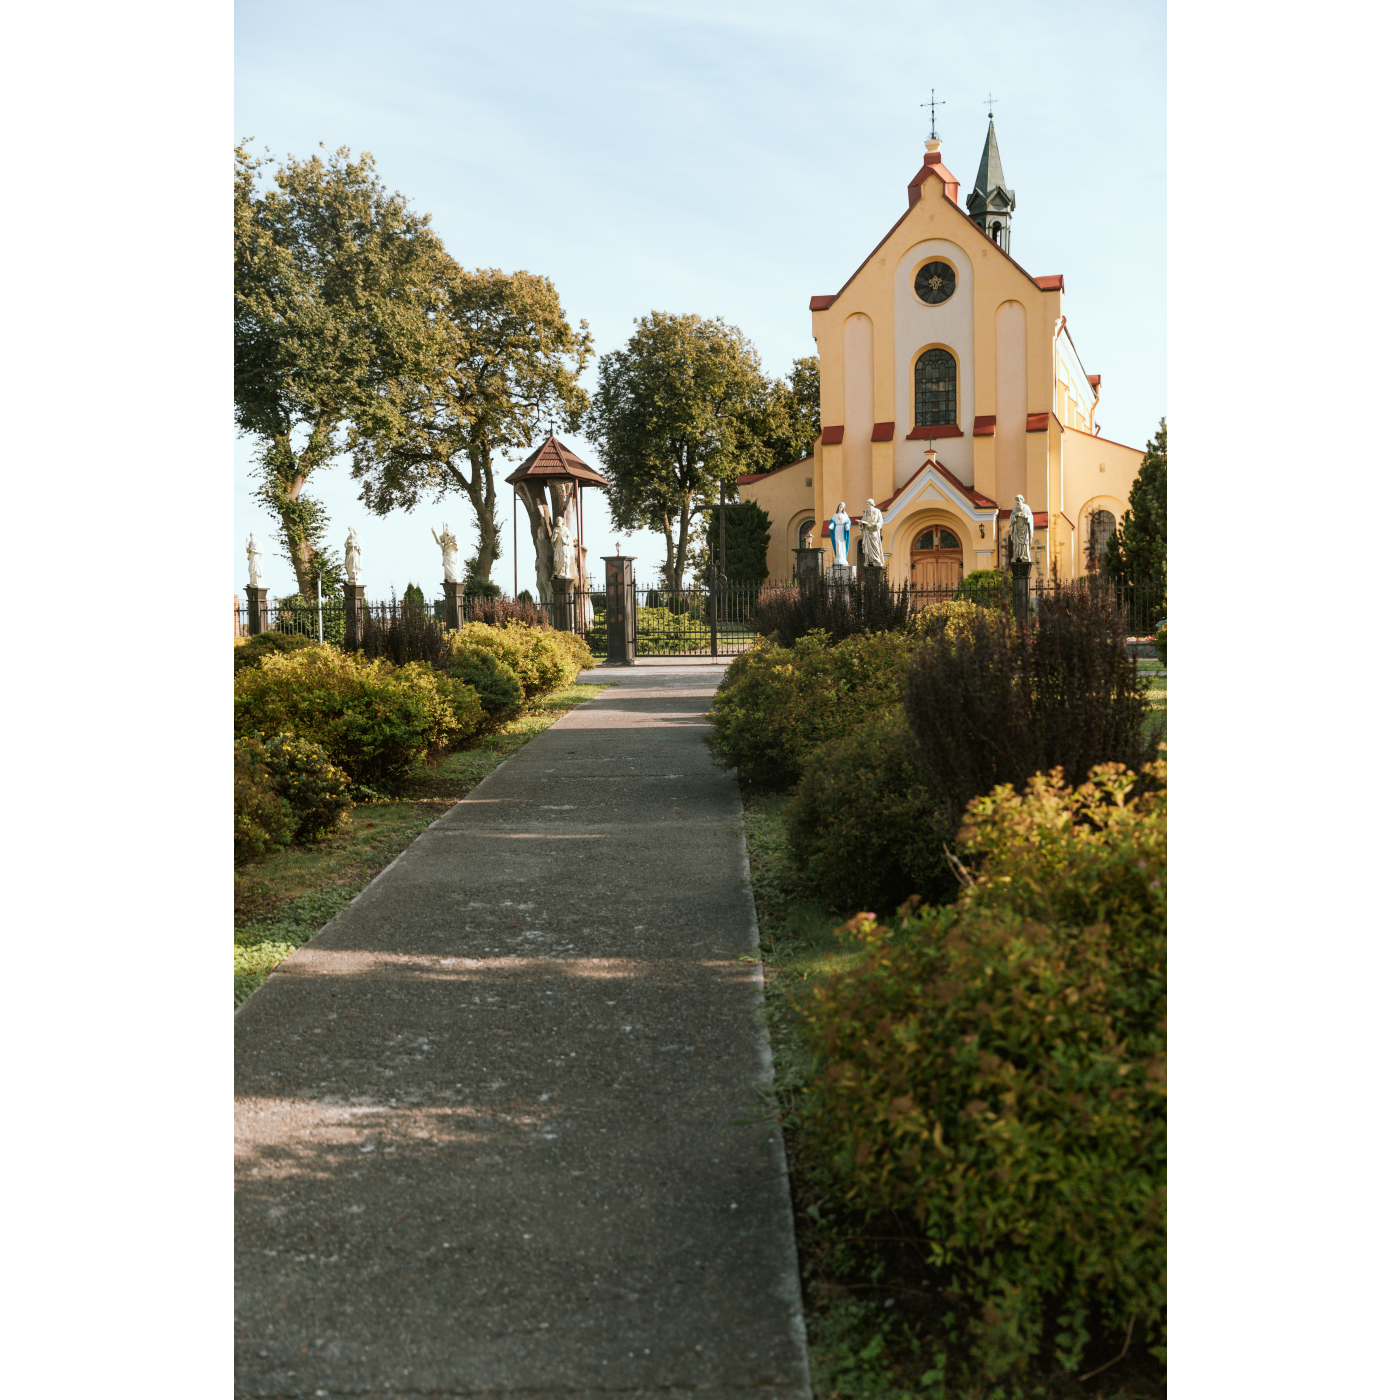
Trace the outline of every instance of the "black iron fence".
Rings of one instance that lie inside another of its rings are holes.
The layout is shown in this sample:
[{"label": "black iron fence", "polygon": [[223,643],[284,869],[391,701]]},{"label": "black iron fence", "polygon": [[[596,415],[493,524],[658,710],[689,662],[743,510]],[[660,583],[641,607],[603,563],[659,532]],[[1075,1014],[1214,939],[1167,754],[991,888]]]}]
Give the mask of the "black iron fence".
[{"label": "black iron fence", "polygon": [[[839,634],[901,626],[923,608],[945,602],[970,601],[989,607],[1012,607],[1010,575],[998,575],[994,580],[939,588],[887,583],[879,576],[861,577],[845,585],[829,583],[823,576],[805,583],[733,583],[677,589],[660,584],[633,584],[628,628],[635,656],[735,655],[747,649],[759,634],[823,626]],[[464,599],[464,620],[519,621],[583,635],[595,656],[608,655],[608,595],[589,580],[578,590],[539,599]],[[235,634],[274,630],[343,645],[346,638],[346,605],[342,596],[315,603],[267,600],[259,625],[251,627],[246,600],[235,605]],[[1068,586],[1113,589],[1129,637],[1150,637],[1165,615],[1165,586],[1152,582],[1119,582],[1096,578],[1063,585],[1054,581],[1029,581],[1032,614],[1042,598]],[[356,636],[363,639],[366,630],[446,629],[446,603],[439,599],[420,604],[396,600],[362,603]],[[774,619],[794,615],[775,630]]]}]

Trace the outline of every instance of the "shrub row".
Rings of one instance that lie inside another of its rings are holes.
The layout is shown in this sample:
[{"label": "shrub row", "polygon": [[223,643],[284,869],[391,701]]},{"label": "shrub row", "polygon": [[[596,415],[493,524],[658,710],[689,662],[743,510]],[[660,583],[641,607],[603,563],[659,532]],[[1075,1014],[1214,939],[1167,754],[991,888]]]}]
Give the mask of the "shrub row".
[{"label": "shrub row", "polygon": [[801,1009],[819,1067],[806,1095],[805,1127],[855,1207],[872,1214],[894,1209],[920,1222],[956,1304],[969,1349],[966,1374],[948,1377],[951,1394],[1035,1394],[1040,1373],[1079,1370],[1091,1343],[1108,1359],[1131,1327],[1150,1343],[1165,1341],[1165,763],[1136,774],[1119,764],[1098,765],[1077,789],[1058,773],[1033,779],[1022,796],[1007,784],[971,804],[960,844],[966,858],[981,861],[974,884],[954,906],[906,913],[894,929],[861,914],[846,927],[865,947],[859,963],[817,985]]},{"label": "shrub row", "polygon": [[330,761],[323,747],[285,732],[269,736],[256,732],[235,741],[234,804],[234,856],[236,865],[269,854],[294,840],[311,840],[337,828],[352,805],[349,777]]}]

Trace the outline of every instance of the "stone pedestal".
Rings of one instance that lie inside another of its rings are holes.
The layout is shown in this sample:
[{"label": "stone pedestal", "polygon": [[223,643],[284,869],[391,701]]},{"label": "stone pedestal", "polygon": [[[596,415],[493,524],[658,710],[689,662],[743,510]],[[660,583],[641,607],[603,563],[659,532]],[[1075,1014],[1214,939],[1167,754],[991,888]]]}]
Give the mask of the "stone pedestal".
[{"label": "stone pedestal", "polygon": [[347,582],[343,585],[345,613],[345,629],[343,646],[348,651],[358,650],[362,643],[364,618],[366,614],[364,597],[365,585]]},{"label": "stone pedestal", "polygon": [[450,630],[459,630],[464,623],[465,584],[444,579],[444,625]]},{"label": "stone pedestal", "polygon": [[556,575],[552,580],[553,590],[551,609],[551,624],[556,630],[569,632],[577,631],[576,599],[577,595],[574,581],[565,577]]},{"label": "stone pedestal", "polygon": [[821,576],[821,562],[824,551],[809,547],[800,547],[793,551],[795,558],[795,579],[799,585],[813,582]]},{"label": "stone pedestal", "polygon": [[1030,614],[1030,599],[1029,580],[1032,564],[1028,562],[1012,562],[1010,566],[1012,577],[1012,595],[1013,613],[1019,623],[1026,624]]},{"label": "stone pedestal", "polygon": [[256,636],[269,628],[269,618],[267,604],[267,589],[250,585],[245,590],[247,598],[248,616],[248,636]]},{"label": "stone pedestal", "polygon": [[829,584],[842,588],[848,587],[854,578],[855,570],[853,566],[849,565],[834,564],[828,567],[826,576]]},{"label": "stone pedestal", "polygon": [[610,663],[635,665],[636,622],[635,609],[635,592],[633,568],[635,560],[633,556],[604,557],[605,573],[606,620],[608,642],[608,659]]}]

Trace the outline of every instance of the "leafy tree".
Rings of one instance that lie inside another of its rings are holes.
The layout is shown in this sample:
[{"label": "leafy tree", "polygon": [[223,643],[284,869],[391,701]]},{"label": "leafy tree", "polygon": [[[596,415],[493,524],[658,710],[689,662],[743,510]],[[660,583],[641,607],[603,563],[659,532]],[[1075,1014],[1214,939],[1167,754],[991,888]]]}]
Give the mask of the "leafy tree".
[{"label": "leafy tree", "polygon": [[416,382],[403,378],[373,404],[354,436],[353,476],[362,482],[361,499],[376,514],[411,508],[426,496],[437,502],[450,492],[466,495],[475,513],[479,544],[469,568],[473,577],[485,583],[501,551],[493,457],[504,450],[527,447],[548,421],[575,432],[589,401],[578,379],[594,350],[586,320],[573,329],[549,278],[523,271],[506,274],[495,268],[466,271],[445,257],[433,292],[434,322],[444,337],[442,360],[435,373]]},{"label": "leafy tree", "polygon": [[597,392],[587,419],[588,436],[598,447],[610,484],[607,493],[614,527],[624,530],[646,527],[663,534],[666,542],[665,578],[669,588],[680,589],[689,560],[696,507],[717,498],[721,481],[733,484],[740,474],[768,466],[772,451],[766,444],[777,426],[772,393],[753,347],[736,327],[691,315],[655,312],[635,322],[637,329],[624,348],[601,357]]},{"label": "leafy tree", "polygon": [[1128,507],[1118,531],[1108,542],[1102,565],[1104,575],[1115,580],[1150,582],[1165,586],[1167,553],[1167,428],[1163,417],[1153,440],[1147,444],[1146,454],[1129,494]]},{"label": "leafy tree", "polygon": [[415,607],[423,610],[426,606],[425,596],[421,587],[411,581],[405,588],[403,596],[403,602],[406,607]]},{"label": "leafy tree", "polygon": [[[752,501],[739,508],[727,510],[725,524],[725,574],[732,583],[761,583],[769,577],[767,558],[772,522],[766,511]],[[719,529],[715,514],[711,513],[704,548],[697,552],[693,566],[695,579],[704,582],[711,559],[719,564]]]},{"label": "leafy tree", "polygon": [[314,599],[316,575],[332,577],[334,556],[324,549],[325,508],[304,492],[309,477],[346,447],[341,432],[350,421],[372,424],[376,402],[398,379],[427,379],[441,359],[442,335],[431,320],[427,295],[445,256],[427,217],[410,213],[404,196],[386,192],[368,152],[354,162],[343,146],[325,163],[316,155],[303,162],[291,158],[274,172],[271,186],[259,191],[259,170],[270,161],[253,158],[243,144],[235,149],[234,225],[235,411],[239,431],[257,437],[258,498],[280,518],[284,548],[303,598]]},{"label": "leafy tree", "polygon": [[771,452],[771,461],[764,470],[778,468],[812,454],[814,440],[820,433],[820,385],[819,362],[817,355],[797,358],[787,376],[773,381],[772,389],[774,414],[779,426],[766,442]]}]

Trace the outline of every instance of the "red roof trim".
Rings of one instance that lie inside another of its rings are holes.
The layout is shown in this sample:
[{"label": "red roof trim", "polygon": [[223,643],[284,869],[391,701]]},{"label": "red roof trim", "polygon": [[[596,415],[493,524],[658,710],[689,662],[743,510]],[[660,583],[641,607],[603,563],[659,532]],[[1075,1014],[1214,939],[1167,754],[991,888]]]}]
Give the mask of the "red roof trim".
[{"label": "red roof trim", "polygon": [[1034,277],[1031,279],[1043,290],[1064,290],[1064,279],[1063,274],[1050,275]]},{"label": "red roof trim", "polygon": [[964,432],[954,424],[943,424],[939,425],[918,425],[906,436],[906,440],[947,438],[964,437]]},{"label": "red roof trim", "polygon": [[949,483],[953,485],[976,506],[983,509],[996,507],[996,502],[966,485],[948,468],[943,463],[934,462],[934,467]]},{"label": "red roof trim", "polygon": [[842,445],[844,434],[844,425],[823,426],[821,433],[821,445]]},{"label": "red roof trim", "polygon": [[1046,413],[1028,414],[1026,421],[1026,432],[1037,432],[1048,431],[1050,414]]},{"label": "red roof trim", "polygon": [[1086,375],[1088,384],[1093,388],[1097,390],[1101,383],[1101,375],[1095,374]]},{"label": "red roof trim", "polygon": [[829,309],[840,293],[827,295],[813,295],[809,302],[809,311],[815,311]]},{"label": "red roof trim", "polygon": [[973,436],[995,436],[996,415],[983,415],[974,417]]},{"label": "red roof trim", "polygon": [[894,437],[895,422],[875,423],[872,431],[871,442],[879,442],[892,441]]},{"label": "red roof trim", "polygon": [[[1038,511],[1034,513],[1034,525],[1036,529],[1043,529],[1048,528],[1048,513],[1044,511]],[[1010,518],[1011,509],[1001,509],[998,513],[998,520],[1006,520]],[[1075,529],[1074,523],[1066,513],[1061,511],[1060,516],[1069,523],[1071,530]]]},{"label": "red roof trim", "polygon": [[771,469],[767,472],[740,475],[736,480],[737,485],[745,485],[768,479],[790,468],[814,461],[814,457],[810,454],[802,458]]}]

